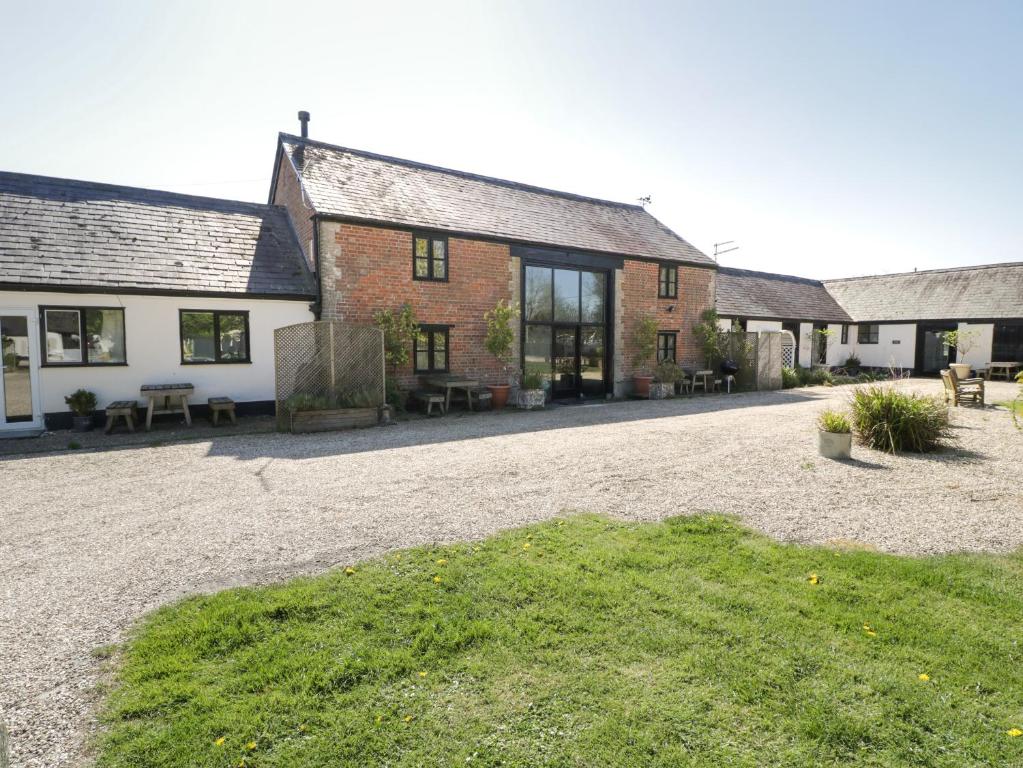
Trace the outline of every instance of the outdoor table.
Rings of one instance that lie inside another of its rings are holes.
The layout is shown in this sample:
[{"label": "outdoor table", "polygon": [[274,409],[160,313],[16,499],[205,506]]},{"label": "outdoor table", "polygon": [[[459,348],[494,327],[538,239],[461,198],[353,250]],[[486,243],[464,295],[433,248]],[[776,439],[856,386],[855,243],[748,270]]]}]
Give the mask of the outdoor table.
[{"label": "outdoor table", "polygon": [[986,378],[990,380],[996,376],[1001,376],[1008,380],[1012,379],[1017,369],[1023,367],[1020,362],[993,362],[989,363],[986,374]]},{"label": "outdoor table", "polygon": [[471,411],[471,391],[480,386],[478,381],[451,374],[439,374],[421,377],[427,385],[445,390],[445,413],[450,410],[451,391],[455,389],[460,389],[465,390],[468,406]]},{"label": "outdoor table", "polygon": [[695,390],[697,376],[703,378],[703,387],[704,393],[711,391],[710,384],[715,374],[713,370],[696,370],[693,375],[693,389]]},{"label": "outdoor table", "polygon": [[[140,389],[141,396],[148,399],[146,422],[146,431],[150,431],[153,414],[160,414],[183,413],[187,425],[191,426],[192,422],[188,406],[187,399],[194,391],[193,385],[189,383],[177,383],[173,384],[158,384],[142,385]],[[175,406],[171,403],[174,398],[179,399],[179,405]],[[158,398],[162,400],[160,407],[156,407]]]}]

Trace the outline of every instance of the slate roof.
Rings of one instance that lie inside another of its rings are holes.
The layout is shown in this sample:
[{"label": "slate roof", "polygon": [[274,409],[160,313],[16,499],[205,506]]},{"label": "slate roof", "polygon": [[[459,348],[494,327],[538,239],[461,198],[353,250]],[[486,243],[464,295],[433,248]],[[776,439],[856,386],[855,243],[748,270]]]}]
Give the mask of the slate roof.
[{"label": "slate roof", "polygon": [[65,179],[0,172],[0,285],[62,289],[168,293],[183,292],[315,297],[315,284],[284,208]]},{"label": "slate roof", "polygon": [[997,264],[823,281],[827,290],[857,322],[872,322],[954,319],[958,320],[1012,318],[1023,318],[1023,262]]},{"label": "slate roof", "polygon": [[301,174],[302,184],[317,213],[381,223],[475,235],[507,241],[714,266],[712,260],[662,224],[640,206],[590,198],[494,178],[443,168],[280,134],[282,150]]},{"label": "slate roof", "polygon": [[732,268],[720,267],[718,271],[716,293],[716,308],[720,316],[768,319],[825,321],[845,323],[851,322],[850,317],[828,292],[821,281],[785,275]]}]

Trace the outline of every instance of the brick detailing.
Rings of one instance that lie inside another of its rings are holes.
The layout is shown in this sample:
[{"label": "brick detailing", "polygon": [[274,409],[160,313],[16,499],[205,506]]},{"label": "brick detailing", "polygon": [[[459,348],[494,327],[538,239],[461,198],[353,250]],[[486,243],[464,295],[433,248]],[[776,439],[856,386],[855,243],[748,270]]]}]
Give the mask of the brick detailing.
[{"label": "brick detailing", "polygon": [[[397,310],[403,303],[409,302],[421,323],[450,325],[450,370],[490,383],[503,381],[502,367],[484,348],[486,325],[482,316],[500,300],[513,300],[509,275],[511,259],[509,245],[449,237],[449,282],[415,281],[412,277],[412,233],[405,231],[355,225],[324,222],[321,231],[321,260],[323,264],[323,318],[371,324],[374,312],[384,309]],[[404,389],[418,385],[411,363],[401,377],[400,384]]]},{"label": "brick detailing", "polygon": [[312,252],[313,226],[311,218],[315,211],[305,198],[296,173],[289,159],[285,156],[281,161],[281,166],[274,195],[273,204],[285,207],[298,236],[299,242],[311,270],[315,271],[314,255]]},{"label": "brick detailing", "polygon": [[[661,331],[677,331],[677,360],[682,365],[690,368],[704,366],[703,356],[692,330],[706,309],[713,307],[715,273],[712,269],[678,266],[678,299],[659,299],[657,295],[658,281],[658,264],[651,262],[626,261],[624,269],[617,273],[621,284],[621,333],[618,352],[620,367],[616,366],[616,375],[626,380],[637,373],[632,361],[634,332],[639,322],[646,315],[654,316]],[[675,309],[669,313],[668,308],[673,305]]]}]

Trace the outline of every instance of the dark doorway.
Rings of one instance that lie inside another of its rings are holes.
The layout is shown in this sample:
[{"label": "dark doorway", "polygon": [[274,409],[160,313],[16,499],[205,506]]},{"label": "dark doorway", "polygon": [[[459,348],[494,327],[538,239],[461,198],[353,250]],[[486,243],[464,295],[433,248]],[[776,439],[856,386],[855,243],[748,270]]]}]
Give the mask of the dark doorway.
[{"label": "dark doorway", "polygon": [[943,333],[957,329],[957,324],[939,323],[918,323],[917,328],[915,363],[915,370],[918,375],[937,375],[951,363],[956,361],[956,349],[945,344],[942,338]]},{"label": "dark doorway", "polygon": [[609,276],[605,271],[579,269],[526,263],[523,278],[523,367],[526,372],[540,374],[552,399],[559,400],[603,397],[608,390],[607,341],[608,290]]},{"label": "dark doorway", "polygon": [[827,365],[827,346],[828,336],[825,332],[828,327],[826,323],[813,323],[812,348],[812,361],[814,365]]}]

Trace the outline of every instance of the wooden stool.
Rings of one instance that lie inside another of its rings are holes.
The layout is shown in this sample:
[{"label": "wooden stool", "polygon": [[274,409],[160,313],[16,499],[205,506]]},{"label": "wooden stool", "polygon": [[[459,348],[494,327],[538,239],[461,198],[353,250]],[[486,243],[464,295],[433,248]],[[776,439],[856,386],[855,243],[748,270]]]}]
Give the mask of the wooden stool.
[{"label": "wooden stool", "polygon": [[437,405],[442,415],[446,414],[445,401],[446,399],[444,393],[433,392],[425,390],[417,390],[412,393],[414,398],[426,404],[426,413],[428,416],[432,414],[433,407]]},{"label": "wooden stool", "polygon": [[134,422],[136,417],[137,401],[115,401],[107,406],[105,410],[107,418],[105,428],[105,434],[110,434],[118,417],[123,417],[125,424],[130,432],[135,432]]},{"label": "wooden stool", "polygon": [[476,387],[468,390],[468,402],[469,410],[473,410],[473,403],[475,402],[477,408],[481,408],[485,404],[487,408],[491,408],[492,394],[488,388],[484,387]]},{"label": "wooden stool", "polygon": [[232,424],[236,424],[235,403],[231,398],[222,396],[220,397],[212,397],[208,398],[208,404],[212,425],[217,426],[220,412],[226,412],[229,417]]}]

